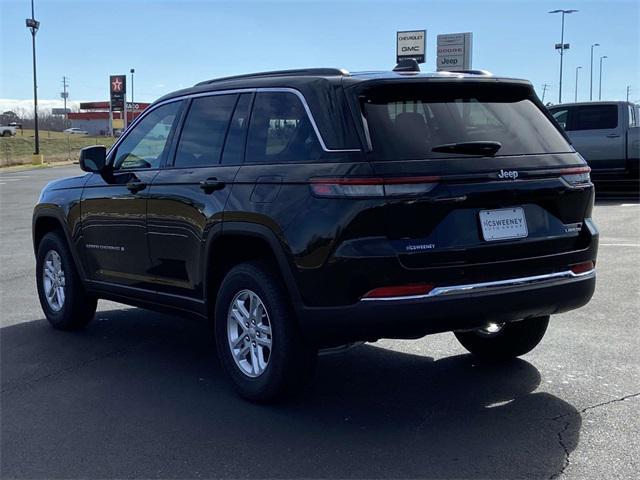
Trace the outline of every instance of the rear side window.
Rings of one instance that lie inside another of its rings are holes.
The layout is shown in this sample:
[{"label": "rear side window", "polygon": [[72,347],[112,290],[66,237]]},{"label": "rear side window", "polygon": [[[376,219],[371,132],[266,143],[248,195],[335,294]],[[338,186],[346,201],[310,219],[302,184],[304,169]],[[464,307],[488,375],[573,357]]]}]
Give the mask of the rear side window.
[{"label": "rear side window", "polygon": [[192,102],[184,124],[176,152],[175,167],[192,167],[216,165],[219,163],[228,126],[238,95],[216,95],[205,97],[195,98]]},{"label": "rear side window", "polygon": [[237,104],[229,128],[222,158],[222,164],[238,164],[242,163],[246,136],[247,126],[249,118],[252,94],[241,94]]},{"label": "rear side window", "polygon": [[246,162],[251,163],[276,163],[314,161],[320,158],[322,150],[310,120],[300,100],[295,94],[287,92],[259,92],[256,96],[254,103],[247,141]]},{"label": "rear side window", "polygon": [[472,153],[444,153],[436,148],[445,145],[473,142],[499,142],[501,146],[495,156],[571,152],[571,148],[562,135],[539,108],[529,98],[529,89],[517,86],[479,84],[463,85],[444,84],[438,85],[434,83],[428,85],[419,83],[372,88],[360,96],[363,112],[367,122],[375,158],[379,160],[445,158],[455,156],[475,155]]},{"label": "rear side window", "polygon": [[587,106],[581,106],[572,108],[571,117],[567,130],[586,130],[609,129],[617,128],[618,124],[618,110],[616,105],[589,105]]}]

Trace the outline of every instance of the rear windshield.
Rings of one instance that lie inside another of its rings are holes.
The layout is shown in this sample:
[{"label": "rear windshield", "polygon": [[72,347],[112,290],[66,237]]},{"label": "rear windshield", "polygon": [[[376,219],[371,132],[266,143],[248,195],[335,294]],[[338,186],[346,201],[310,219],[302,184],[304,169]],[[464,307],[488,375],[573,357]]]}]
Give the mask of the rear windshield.
[{"label": "rear windshield", "polygon": [[380,160],[441,158],[484,155],[473,151],[445,153],[433,150],[446,145],[473,142],[499,142],[500,146],[495,156],[572,152],[572,149],[559,131],[529,98],[528,87],[494,84],[439,85],[432,84],[388,85],[367,90],[359,97],[367,123],[375,157]]}]

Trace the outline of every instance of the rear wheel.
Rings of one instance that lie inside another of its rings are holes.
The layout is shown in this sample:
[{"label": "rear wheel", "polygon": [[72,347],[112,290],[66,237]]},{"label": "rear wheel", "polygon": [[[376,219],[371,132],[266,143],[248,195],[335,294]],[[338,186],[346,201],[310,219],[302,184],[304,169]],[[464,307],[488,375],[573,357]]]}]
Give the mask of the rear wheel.
[{"label": "rear wheel", "polygon": [[84,327],[93,319],[97,305],[97,299],[87,294],[84,290],[66,242],[61,233],[57,232],[50,232],[44,236],[38,247],[36,271],[37,287],[40,303],[47,319],[54,328],[65,330],[76,330]]},{"label": "rear wheel", "polygon": [[492,360],[501,360],[510,359],[527,353],[537,346],[545,334],[549,320],[549,316],[543,316],[505,324],[490,323],[485,327],[477,330],[454,333],[459,342],[471,353],[480,357]]},{"label": "rear wheel", "polygon": [[223,280],[216,302],[215,316],[216,341],[219,358],[226,373],[241,396],[254,402],[268,402],[299,390],[313,375],[317,355],[317,351],[305,341],[300,332],[285,290],[275,268],[268,263],[259,261],[240,264],[230,270]]}]

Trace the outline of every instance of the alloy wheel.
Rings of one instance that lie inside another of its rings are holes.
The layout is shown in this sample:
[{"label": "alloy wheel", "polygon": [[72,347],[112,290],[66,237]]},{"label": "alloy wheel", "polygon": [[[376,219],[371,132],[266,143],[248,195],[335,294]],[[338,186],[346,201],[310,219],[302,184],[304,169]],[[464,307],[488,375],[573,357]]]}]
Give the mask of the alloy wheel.
[{"label": "alloy wheel", "polygon": [[244,289],[237,293],[232,300],[227,317],[227,331],[228,343],[235,362],[244,375],[254,378],[260,376],[267,368],[272,353],[272,332],[270,319],[265,305],[256,293],[248,289]]},{"label": "alloy wheel", "polygon": [[43,268],[43,284],[46,300],[49,307],[55,312],[59,312],[63,308],[65,300],[65,286],[66,288],[65,274],[59,253],[54,250],[49,250],[45,256]]}]

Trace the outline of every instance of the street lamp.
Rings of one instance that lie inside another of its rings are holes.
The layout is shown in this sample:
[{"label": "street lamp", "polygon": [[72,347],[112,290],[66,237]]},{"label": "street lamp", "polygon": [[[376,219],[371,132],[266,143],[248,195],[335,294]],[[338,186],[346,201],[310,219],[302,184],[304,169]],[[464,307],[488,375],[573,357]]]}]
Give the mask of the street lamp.
[{"label": "street lamp", "polygon": [[34,0],[31,0],[31,18],[26,19],[26,27],[30,29],[32,36],[32,46],[33,68],[34,103],[34,118],[35,140],[35,146],[34,155],[40,155],[39,142],[38,113],[37,92],[37,81],[36,58],[36,34],[40,26],[40,22],[35,20],[34,9]]},{"label": "street lamp", "polygon": [[561,13],[562,15],[561,42],[555,45],[556,50],[560,50],[560,70],[559,93],[559,103],[562,103],[562,88],[563,66],[563,54],[564,50],[569,49],[569,44],[564,44],[564,16],[571,13],[578,12],[578,10],[572,9],[565,10],[563,9],[556,9],[558,10],[549,11],[550,14]]},{"label": "street lamp", "polygon": [[577,66],[575,72],[575,85],[574,102],[577,102],[578,82],[578,74],[580,69],[582,69],[582,67],[581,66]]},{"label": "street lamp", "polygon": [[[134,101],[134,77],[135,69],[133,68],[130,69],[131,77],[131,102],[133,105]],[[132,105],[132,109],[135,110],[135,109]]]},{"label": "street lamp", "polygon": [[600,57],[599,74],[599,100],[601,100],[602,84],[602,71],[603,59],[609,58],[606,56],[602,56]]},{"label": "street lamp", "polygon": [[591,44],[590,68],[590,98],[588,99],[592,100],[593,90],[593,51],[594,47],[597,47],[601,45],[599,43]]}]

